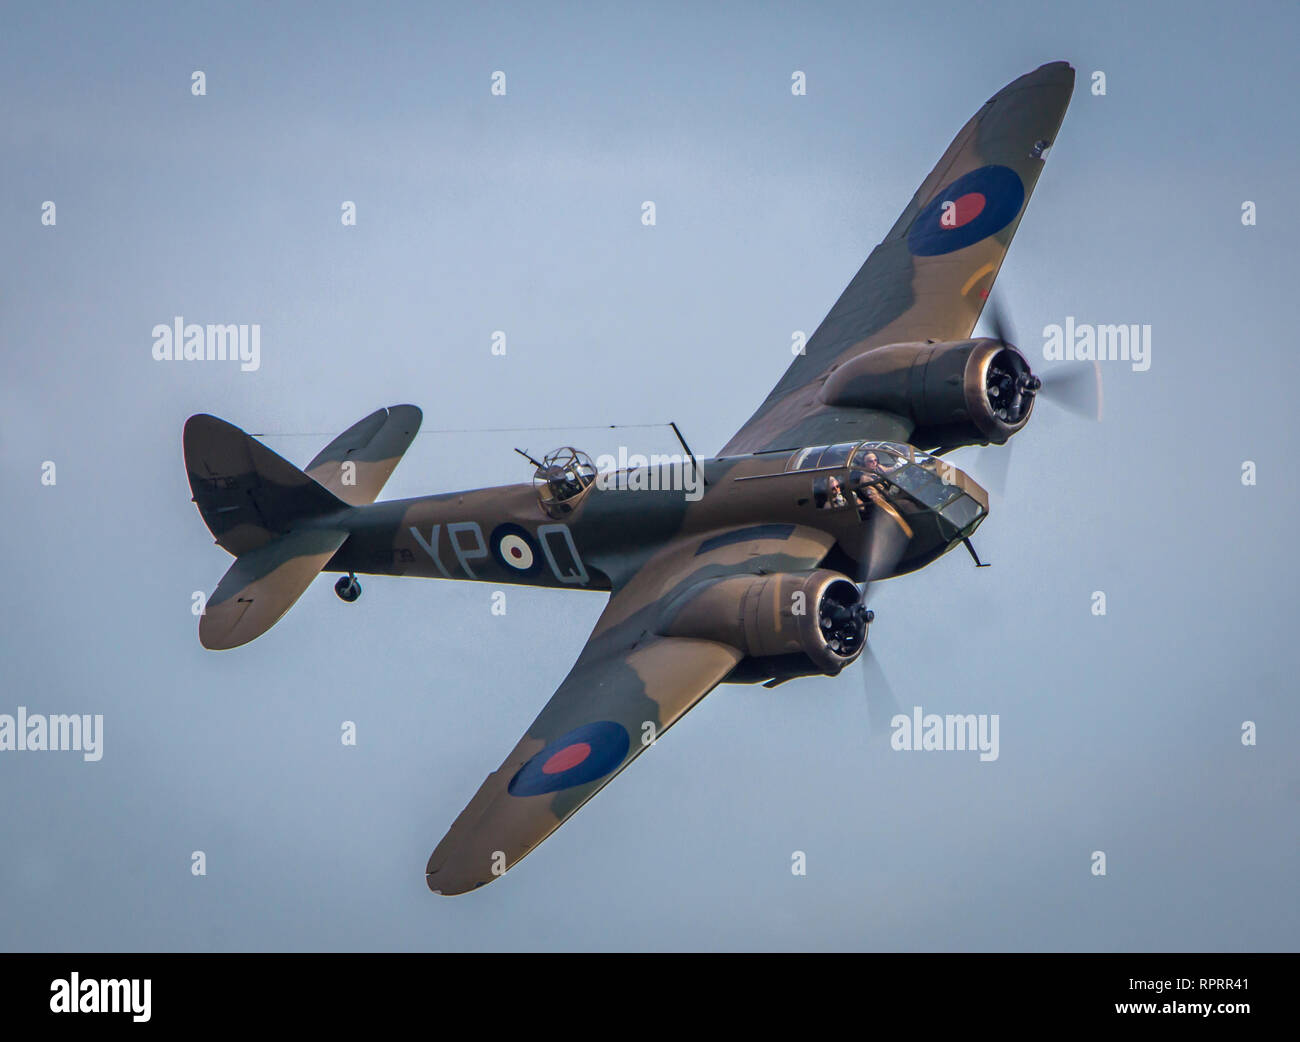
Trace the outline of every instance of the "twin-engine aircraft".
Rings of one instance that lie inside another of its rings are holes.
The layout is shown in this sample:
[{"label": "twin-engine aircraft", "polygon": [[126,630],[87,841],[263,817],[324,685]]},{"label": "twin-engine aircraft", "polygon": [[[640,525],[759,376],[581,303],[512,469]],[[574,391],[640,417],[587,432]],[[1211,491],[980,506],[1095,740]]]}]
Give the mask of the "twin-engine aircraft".
[{"label": "twin-engine aircraft", "polygon": [[301,471],[239,429],[210,415],[195,415],[184,426],[184,453],[194,500],[219,545],[237,558],[209,600],[198,630],[204,648],[239,647],[270,629],[322,570],[343,573],[335,589],[346,602],[360,595],[359,573],[610,591],[609,601],[575,665],[501,766],[485,780],[427,861],[427,884],[436,894],[457,895],[484,885],[513,867],[719,683],[778,683],[793,677],[838,674],[862,654],[873,613],[864,604],[865,582],[921,569],[970,537],[989,513],[987,492],[940,457],[957,446],[1003,444],[1029,421],[1041,384],[1023,355],[1004,338],[970,338],[1062,121],[1073,89],[1074,69],[1058,61],[1020,77],[993,96],[965,126],[767,398],[716,457],[684,464],[698,469],[695,496],[686,496],[679,463],[606,481],[583,453],[567,448],[536,462],[532,482],[377,503],[375,498],[418,432],[422,413],[410,404],[381,409],[346,430]]}]

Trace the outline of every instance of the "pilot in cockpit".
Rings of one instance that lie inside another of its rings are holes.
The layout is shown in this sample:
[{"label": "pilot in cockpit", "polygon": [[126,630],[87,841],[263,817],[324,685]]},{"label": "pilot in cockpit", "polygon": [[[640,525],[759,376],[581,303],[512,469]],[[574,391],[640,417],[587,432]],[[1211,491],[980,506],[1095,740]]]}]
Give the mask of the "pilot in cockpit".
[{"label": "pilot in cockpit", "polygon": [[882,466],[876,453],[869,451],[865,456],[863,460],[863,465],[869,476],[882,475],[889,469],[893,467]]},{"label": "pilot in cockpit", "polygon": [[850,493],[857,501],[860,512],[865,517],[868,502],[875,502],[883,498],[884,485],[883,479],[889,467],[882,466],[876,452],[868,451],[862,461],[862,469],[853,471],[851,478],[853,489]]}]

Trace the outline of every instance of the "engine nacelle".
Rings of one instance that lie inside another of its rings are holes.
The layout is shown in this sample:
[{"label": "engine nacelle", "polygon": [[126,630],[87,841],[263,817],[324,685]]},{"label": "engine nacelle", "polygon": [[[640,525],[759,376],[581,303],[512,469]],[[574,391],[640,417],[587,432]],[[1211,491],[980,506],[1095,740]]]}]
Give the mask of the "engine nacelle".
[{"label": "engine nacelle", "polygon": [[910,420],[915,425],[910,441],[921,447],[955,447],[968,444],[1003,443],[1027,423],[1038,384],[1021,352],[998,340],[979,339],[948,343],[901,343],[874,349],[844,363],[830,373],[818,397],[826,405],[886,411]]},{"label": "engine nacelle", "polygon": [[657,629],[663,635],[713,640],[735,647],[747,656],[732,681],[747,681],[815,674],[836,675],[862,653],[871,615],[861,604],[860,589],[844,575],[824,569],[811,571],[762,575],[734,575],[705,580],[683,592],[665,607]]}]

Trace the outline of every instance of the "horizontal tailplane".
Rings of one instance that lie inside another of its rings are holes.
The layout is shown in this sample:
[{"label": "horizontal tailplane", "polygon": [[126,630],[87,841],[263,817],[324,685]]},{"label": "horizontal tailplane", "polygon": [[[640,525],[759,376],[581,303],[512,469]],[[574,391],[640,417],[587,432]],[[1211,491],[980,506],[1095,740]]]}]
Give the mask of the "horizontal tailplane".
[{"label": "horizontal tailplane", "polygon": [[275,539],[261,547],[243,554],[231,566],[206,604],[199,627],[201,645],[210,650],[225,650],[245,644],[264,633],[288,611],[347,539],[347,531],[324,529],[303,529]]}]

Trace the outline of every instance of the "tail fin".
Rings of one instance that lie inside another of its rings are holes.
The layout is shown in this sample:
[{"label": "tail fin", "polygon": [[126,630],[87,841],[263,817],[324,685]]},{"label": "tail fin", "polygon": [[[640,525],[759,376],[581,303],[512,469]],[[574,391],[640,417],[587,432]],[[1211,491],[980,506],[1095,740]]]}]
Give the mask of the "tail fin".
[{"label": "tail fin", "polygon": [[320,484],[351,505],[363,505],[373,502],[418,432],[422,419],[421,410],[413,405],[399,405],[375,411],[338,436],[309,463],[305,471]]},{"label": "tail fin", "polygon": [[199,628],[200,644],[213,651],[243,645],[267,630],[287,611],[346,540],[346,530],[302,527],[302,522],[347,509],[349,505],[306,474],[238,428],[218,418],[203,414],[188,419],[183,434],[184,454],[194,501],[218,544],[237,557],[206,604]]},{"label": "tail fin", "polygon": [[188,419],[183,434],[184,453],[193,499],[218,544],[237,557],[265,545],[303,520],[343,510],[349,505],[302,471],[236,427],[213,416],[201,414]]},{"label": "tail fin", "polygon": [[194,501],[217,543],[237,558],[207,603],[199,627],[200,643],[210,650],[235,648],[261,635],[285,614],[349,537],[347,529],[328,520],[329,515],[373,501],[418,430],[422,413],[412,405],[378,410],[343,433],[313,460],[306,474],[235,426],[210,415],[195,415],[186,422],[183,438],[184,454]]}]

